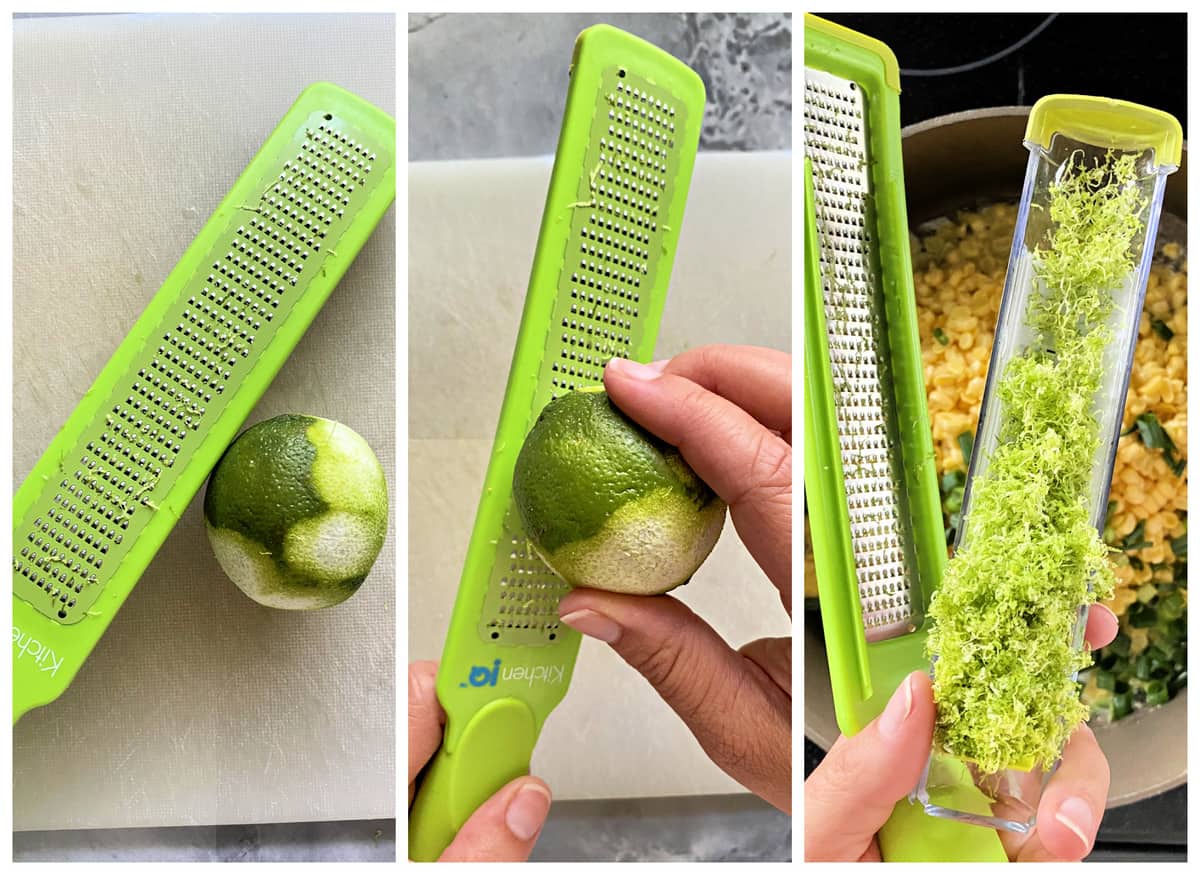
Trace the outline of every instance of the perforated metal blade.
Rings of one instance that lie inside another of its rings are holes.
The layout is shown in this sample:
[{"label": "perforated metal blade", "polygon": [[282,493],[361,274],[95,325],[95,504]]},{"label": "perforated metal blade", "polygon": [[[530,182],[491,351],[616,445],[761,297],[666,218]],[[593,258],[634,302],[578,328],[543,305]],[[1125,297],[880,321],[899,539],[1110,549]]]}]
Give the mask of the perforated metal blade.
[{"label": "perforated metal blade", "polygon": [[[536,386],[527,404],[525,432],[546,403],[573,389],[602,385],[603,366],[613,357],[634,358],[652,348],[670,269],[663,256],[674,249],[674,236],[668,223],[668,208],[677,201],[679,151],[677,133],[695,110],[636,70],[614,64],[603,70],[579,185],[574,202],[566,206],[570,228],[537,372]],[[515,508],[509,497],[479,620],[480,636],[488,643],[538,646],[555,642],[561,633],[556,607],[569,587],[547,567],[528,544]]]},{"label": "perforated metal blade", "polygon": [[266,387],[282,365],[394,197],[394,121],[379,110],[338,87],[323,83],[307,88],[218,207],[18,491],[14,500],[14,699],[16,716],[57,696],[66,687]]},{"label": "perforated metal blade", "polygon": [[558,604],[568,588],[540,559],[527,541],[512,499],[512,473],[524,438],[547,402],[574,389],[601,385],[604,366],[614,356],[646,361],[652,358],[704,112],[704,88],[698,76],[679,60],[630,35],[603,25],[583,31],[576,43],[566,106],[519,332],[485,483],[438,673],[437,692],[448,717],[444,743],[423,781],[410,815],[410,854],[414,860],[435,859],[474,809],[508,780],[525,773],[542,723],[566,692],[581,638],[558,621]]},{"label": "perforated metal blade", "polygon": [[912,536],[899,509],[902,494],[898,426],[890,385],[885,385],[887,344],[883,331],[884,314],[870,194],[869,165],[863,94],[855,82],[806,67],[804,114],[805,154],[811,164],[821,286],[831,372],[836,430],[839,442],[855,570],[866,639],[873,642],[913,631],[920,620],[920,606],[913,599],[910,551],[905,544]]},{"label": "perforated metal blade", "polygon": [[922,624],[927,603],[945,562],[945,542],[925,393],[908,238],[899,129],[899,65],[884,44],[813,16],[806,16],[804,121],[806,186],[805,289],[805,490],[824,635],[839,726],[851,735],[875,717],[903,676],[924,665]]}]

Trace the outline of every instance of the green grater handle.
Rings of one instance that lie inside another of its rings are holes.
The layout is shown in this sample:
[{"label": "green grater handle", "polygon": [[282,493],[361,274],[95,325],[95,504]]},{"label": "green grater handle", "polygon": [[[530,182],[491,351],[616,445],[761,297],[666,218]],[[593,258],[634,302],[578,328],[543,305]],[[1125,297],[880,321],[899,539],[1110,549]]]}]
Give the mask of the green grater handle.
[{"label": "green grater handle", "polygon": [[[304,90],[198,234],[14,496],[14,587],[22,574],[48,580],[66,579],[54,554],[19,556],[33,542],[46,530],[38,527],[39,508],[53,508],[57,491],[71,486],[70,474],[79,463],[79,448],[99,423],[106,423],[111,402],[152,355],[167,315],[182,306],[217,251],[224,253],[225,235],[265,205],[264,181],[277,179],[285,159],[297,160],[299,146],[325,118],[330,138],[367,136],[377,142],[376,177],[344,202],[345,224],[321,251],[315,248],[304,267],[297,267],[287,311],[281,308],[273,329],[265,325],[246,360],[231,367],[223,401],[195,414],[198,419],[179,441],[193,440],[186,454],[179,457],[179,471],[144,485],[145,526],[130,530],[123,557],[106,575],[87,613],[58,622],[13,590],[13,719],[58,697],[67,688],[158,550],[395,197],[394,119],[360,98],[330,83],[317,83]],[[69,518],[58,535],[76,537],[78,548],[89,533],[71,531]],[[60,507],[73,512],[79,508],[64,497]],[[346,159],[340,180],[355,172]]]},{"label": "green grater handle", "polygon": [[[511,779],[528,772],[531,752],[545,719],[566,693],[581,639],[578,633],[554,621],[543,629],[538,620],[521,628],[524,637],[506,644],[498,630],[484,630],[483,608],[492,587],[507,587],[513,582],[496,578],[497,563],[513,560],[516,582],[543,577],[546,594],[567,589],[538,559],[534,568],[521,532],[509,529],[513,468],[525,436],[552,392],[601,385],[604,363],[615,355],[648,362],[653,355],[704,114],[705,88],[696,72],[653,45],[605,24],[583,30],[575,44],[566,104],[520,326],[489,463],[437,677],[436,691],[448,718],[442,748],[423,777],[409,815],[409,858],[418,861],[436,860],[472,811]],[[630,281],[619,278],[631,269],[644,271],[602,323],[582,324],[595,300]],[[616,216],[646,219],[634,232],[611,214],[581,238],[598,198],[620,204]],[[594,270],[607,247],[618,254],[601,281],[590,286],[573,278],[573,270]],[[570,336],[606,337],[581,350]]]},{"label": "green grater handle", "polygon": [[538,730],[532,713],[524,703],[514,699],[499,699],[488,704],[470,719],[453,752],[446,746],[441,747],[424,774],[410,814],[409,849],[410,859],[420,862],[436,860],[473,812],[489,798],[494,790],[527,773]]}]

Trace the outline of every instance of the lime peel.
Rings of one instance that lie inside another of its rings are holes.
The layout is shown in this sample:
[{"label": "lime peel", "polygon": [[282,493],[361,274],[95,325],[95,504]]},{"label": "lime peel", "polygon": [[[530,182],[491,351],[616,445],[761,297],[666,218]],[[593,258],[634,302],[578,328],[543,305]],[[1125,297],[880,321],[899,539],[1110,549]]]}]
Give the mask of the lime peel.
[{"label": "lime peel", "polygon": [[678,450],[645,431],[615,408],[601,386],[567,393],[546,406],[525,440],[514,468],[513,497],[527,540],[546,564],[568,584],[636,594],[659,594],[687,582],[715,545],[723,525],[726,506],[681,458]]}]

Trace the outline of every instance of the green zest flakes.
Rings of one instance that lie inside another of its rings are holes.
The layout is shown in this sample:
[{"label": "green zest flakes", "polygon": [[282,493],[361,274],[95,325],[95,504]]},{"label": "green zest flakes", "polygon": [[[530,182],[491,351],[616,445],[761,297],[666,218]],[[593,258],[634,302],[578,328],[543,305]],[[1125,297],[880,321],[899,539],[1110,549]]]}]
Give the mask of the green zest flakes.
[{"label": "green zest flakes", "polygon": [[1042,293],[1032,296],[1024,319],[1037,338],[1007,365],[998,383],[1000,430],[987,470],[972,482],[965,536],[932,600],[927,655],[934,658],[934,691],[938,709],[934,744],[988,772],[1053,764],[1071,732],[1088,715],[1071,674],[1091,663],[1088,647],[1072,640],[1080,606],[1111,596],[1115,582],[1106,546],[1091,523],[1089,481],[1100,439],[1092,406],[1102,378],[1102,355],[1113,334],[1105,322],[1112,308],[1112,292],[1135,268],[1130,246],[1140,231],[1144,197],[1133,183],[1137,176],[1133,156],[1114,157],[1089,168],[1076,152],[1050,188],[1051,237],[1032,257]]}]

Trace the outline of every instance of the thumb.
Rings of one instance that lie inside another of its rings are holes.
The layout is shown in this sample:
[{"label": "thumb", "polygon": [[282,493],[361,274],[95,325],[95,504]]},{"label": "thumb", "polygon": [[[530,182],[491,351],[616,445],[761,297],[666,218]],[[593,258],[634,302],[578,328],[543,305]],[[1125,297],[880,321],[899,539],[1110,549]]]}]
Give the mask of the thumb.
[{"label": "thumb", "polygon": [[930,751],[935,711],[929,677],[920,671],[906,677],[889,700],[884,712],[855,736],[841,736],[805,784],[805,857],[814,861],[859,860],[869,848],[878,829],[890,818],[895,805],[915,787]]},{"label": "thumb", "polygon": [[440,862],[523,862],[527,860],[543,826],[551,803],[551,795],[548,787],[539,779],[526,776],[515,779],[504,786],[478,808],[464,824],[440,858]]}]

